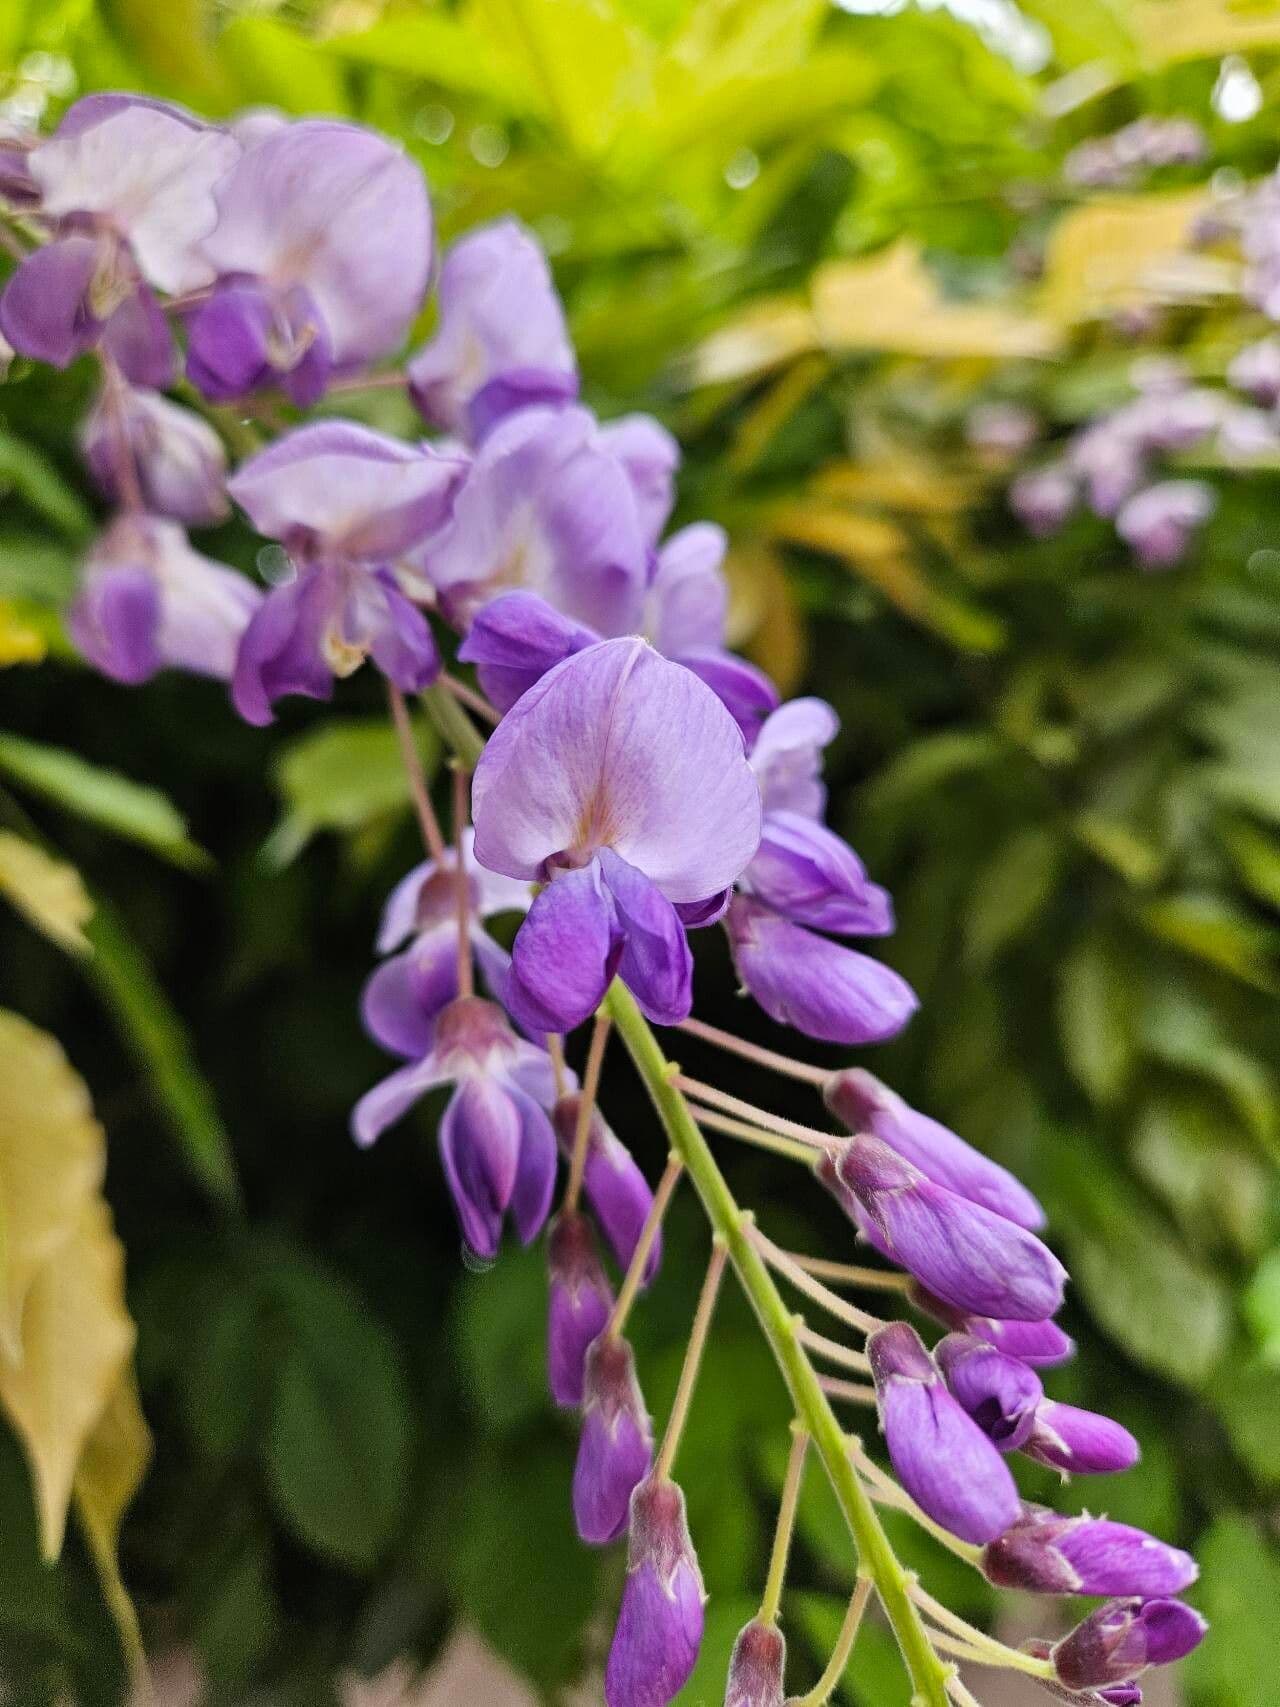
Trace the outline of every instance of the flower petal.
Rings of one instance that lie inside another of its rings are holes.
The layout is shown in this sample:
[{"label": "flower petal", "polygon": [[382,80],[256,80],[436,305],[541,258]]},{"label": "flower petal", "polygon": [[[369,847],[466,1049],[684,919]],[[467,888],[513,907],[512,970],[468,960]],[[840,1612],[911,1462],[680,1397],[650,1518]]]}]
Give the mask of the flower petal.
[{"label": "flower petal", "polygon": [[575,1028],[596,1009],[615,972],[622,949],[612,904],[604,889],[598,864],[594,863],[559,877],[537,896],[514,941],[511,970],[502,999],[514,1018],[532,1031],[562,1033]]},{"label": "flower petal", "polygon": [[692,961],[684,926],[672,905],[646,876],[607,848],[601,848],[598,857],[604,881],[610,892],[624,941],[617,971],[647,1017],[659,1024],[675,1024],[687,1017],[692,1007]]}]

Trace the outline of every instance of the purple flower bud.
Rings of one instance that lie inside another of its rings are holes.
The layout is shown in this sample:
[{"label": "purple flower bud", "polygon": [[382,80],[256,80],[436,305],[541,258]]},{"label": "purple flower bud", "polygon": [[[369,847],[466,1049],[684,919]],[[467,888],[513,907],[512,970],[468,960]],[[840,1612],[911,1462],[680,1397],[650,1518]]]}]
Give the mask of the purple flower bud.
[{"label": "purple flower bud", "polygon": [[134,468],[146,510],[195,526],[207,525],[223,519],[230,509],[225,490],[226,458],[219,436],[200,416],[151,390],[125,388],[115,401],[104,394],[86,419],[80,443],[92,476],[107,497],[118,502],[121,497],[121,465],[128,458]]},{"label": "purple flower bud", "polygon": [[[1189,1654],[1200,1642],[1208,1629],[1205,1620],[1184,1602],[1167,1598],[1141,1599],[1114,1600],[1096,1610],[1053,1648],[1051,1654],[1058,1679],[1068,1689],[1083,1691],[1130,1680],[1148,1666],[1173,1663]],[[1103,1697],[1114,1702],[1115,1695]]]},{"label": "purple flower bud", "polygon": [[705,1590],[687,1526],[683,1493],[674,1483],[647,1478],[632,1495],[627,1580],[606,1670],[605,1695],[607,1707],[665,1707],[683,1688],[695,1665],[703,1634]]},{"label": "purple flower bud", "polygon": [[933,1182],[878,1138],[863,1133],[840,1147],[832,1170],[836,1179],[857,1201],[889,1254],[933,1293],[967,1313],[1040,1323],[1060,1307],[1067,1272],[1050,1250],[1027,1230]]},{"label": "purple flower bud", "polygon": [[[592,1112],[583,1185],[588,1199],[621,1268],[627,1269],[653,1204],[653,1193],[629,1150],[606,1123],[597,1106]],[[575,1092],[559,1099],[552,1114],[564,1158],[570,1158],[575,1138],[580,1098]],[[647,1286],[656,1275],[661,1259],[661,1232],[652,1243],[642,1282]]]},{"label": "purple flower bud", "polygon": [[1043,1508],[1024,1505],[1022,1517],[984,1551],[982,1568],[989,1580],[999,1586],[1052,1595],[1082,1594],[1162,1597],[1178,1593],[1195,1581],[1199,1570],[1190,1555],[1129,1526],[1089,1515],[1061,1517]]},{"label": "purple flower bud", "polygon": [[1139,1444],[1130,1432],[1107,1416],[1046,1399],[1039,1406],[1031,1429],[1025,1440],[1019,1443],[1023,1452],[1037,1461],[1070,1473],[1113,1473],[1133,1468],[1141,1456]]},{"label": "purple flower bud", "polygon": [[1253,401],[1268,408],[1274,408],[1280,401],[1280,338],[1273,335],[1246,346],[1233,358],[1227,369],[1227,377],[1231,385],[1248,395]]},{"label": "purple flower bud", "polygon": [[841,837],[806,815],[776,809],[765,814],[760,847],[743,877],[743,887],[771,910],[792,922],[841,935],[874,936],[891,934],[894,928],[893,904],[886,890],[870,881],[860,859]]},{"label": "purple flower bud", "polygon": [[613,1295],[600,1263],[589,1223],[583,1215],[566,1210],[552,1224],[549,1241],[548,1373],[551,1392],[557,1406],[576,1409],[583,1401],[584,1365],[588,1347],[605,1330],[613,1305]]},{"label": "purple flower bud", "polygon": [[1169,480],[1149,487],[1128,501],[1120,511],[1116,520],[1117,532],[1133,549],[1142,567],[1148,569],[1161,569],[1173,566],[1184,555],[1193,532],[1207,520],[1216,507],[1216,493],[1205,482],[1192,480]]},{"label": "purple flower bud", "polygon": [[1033,536],[1043,538],[1058,532],[1075,509],[1077,498],[1076,481],[1065,467],[1057,465],[1020,475],[1013,483],[1009,492],[1009,503],[1014,513]]},{"label": "purple flower bud", "polygon": [[729,1665],[724,1707],[783,1707],[786,1644],[780,1630],[757,1619],[747,1624],[736,1638]]},{"label": "purple flower bud", "polygon": [[908,1293],[914,1305],[936,1321],[954,1330],[985,1341],[1004,1352],[1036,1367],[1054,1366],[1067,1361],[1074,1355],[1075,1342],[1052,1321],[1029,1322],[1006,1320],[967,1314],[913,1282]]},{"label": "purple flower bud", "polygon": [[1037,1407],[1043,1399],[1043,1389],[1037,1376],[1026,1364],[967,1334],[949,1334],[938,1344],[934,1354],[951,1393],[971,1419],[1000,1450],[1007,1452],[1023,1447],[1034,1429]]},{"label": "purple flower bud", "polygon": [[458,651],[459,660],[475,664],[481,688],[500,712],[506,712],[556,664],[598,642],[597,632],[565,616],[539,595],[524,590],[500,594],[478,610]]},{"label": "purple flower bud", "polygon": [[652,1427],[636,1377],[630,1344],[618,1337],[601,1336],[590,1345],[585,1356],[582,1402],[582,1427],[573,1480],[573,1508],[579,1536],[592,1545],[603,1545],[615,1539],[626,1529],[632,1492],[649,1471],[652,1461]]},{"label": "purple flower bud", "polygon": [[906,1323],[893,1323],[874,1332],[866,1343],[889,1457],[903,1486],[930,1517],[961,1538],[978,1544],[993,1540],[1016,1521],[1020,1508],[1016,1486],[999,1451],[948,1390],[917,1333]]},{"label": "purple flower bud", "polygon": [[869,1132],[887,1144],[935,1182],[1027,1229],[1039,1229],[1045,1223],[1043,1208],[1011,1173],[979,1152],[945,1126],[910,1107],[902,1098],[864,1069],[849,1069],[831,1075],[823,1091],[827,1107],[854,1133]]}]

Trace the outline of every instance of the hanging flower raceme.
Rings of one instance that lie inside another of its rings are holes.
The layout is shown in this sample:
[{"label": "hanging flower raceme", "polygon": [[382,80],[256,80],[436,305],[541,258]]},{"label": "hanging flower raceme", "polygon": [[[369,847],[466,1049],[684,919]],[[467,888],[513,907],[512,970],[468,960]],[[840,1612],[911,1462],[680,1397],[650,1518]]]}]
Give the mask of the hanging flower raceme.
[{"label": "hanging flower raceme", "polygon": [[112,382],[105,388],[85,421],[80,443],[88,468],[104,494],[116,503],[129,501],[133,480],[145,510],[195,527],[223,521],[231,508],[226,494],[226,457],[219,435],[200,416],[152,390]]},{"label": "hanging flower raceme", "polygon": [[759,842],[760,798],[736,724],[703,682],[636,639],[604,642],[560,664],[515,705],[492,736],[474,774],[475,855],[483,864],[507,876],[545,884],[515,940],[505,1002],[520,1024],[551,1033],[571,1030],[595,1010],[616,973],[651,1018],[671,1024],[689,1014],[691,961],[684,925],[712,918]]},{"label": "hanging flower raceme", "polygon": [[173,379],[173,339],[156,292],[177,294],[208,285],[215,270],[198,248],[218,222],[216,190],[241,153],[236,139],[168,103],[115,94],[84,97],[67,111],[53,136],[30,150],[25,167],[39,199],[35,211],[53,237],[21,262],[0,299],[0,330],[17,352],[62,368],[91,348],[100,347],[136,385],[163,387]]},{"label": "hanging flower raceme", "polygon": [[439,1013],[430,1049],[423,1058],[394,1072],[360,1100],[351,1119],[356,1142],[366,1147],[433,1088],[450,1083],[456,1087],[438,1128],[441,1158],[465,1242],[481,1258],[496,1256],[505,1216],[510,1212],[522,1243],[528,1244],[541,1230],[549,1212],[556,1171],[556,1141],[547,1112],[554,1099],[554,1078],[548,1056],[513,1032],[499,1008],[483,999],[463,996]]},{"label": "hanging flower raceme", "polygon": [[206,397],[217,401],[241,397],[265,385],[280,384],[297,405],[307,407],[322,396],[332,376],[375,360],[400,345],[427,292],[433,248],[431,211],[421,171],[402,151],[374,132],[337,122],[310,120],[270,128],[246,149],[217,190],[217,224],[205,234],[200,253],[216,286],[188,318],[188,376]]},{"label": "hanging flower raceme", "polygon": [[451,246],[444,257],[438,284],[439,323],[434,337],[405,367],[411,395],[427,421],[475,444],[501,419],[529,405],[570,403],[578,393],[577,363],[544,253],[529,232],[516,220],[505,219],[466,234]]},{"label": "hanging flower raceme", "polygon": [[[436,1018],[459,995],[457,854],[449,847],[440,861],[427,860],[408,873],[388,896],[376,942],[378,953],[389,956],[368,978],[361,1000],[361,1012],[367,1031],[384,1048],[407,1059],[419,1059],[431,1048]],[[509,968],[509,956],[482,926],[485,920],[502,913],[528,911],[530,888],[485,870],[473,857],[473,831],[462,835],[462,853],[466,884],[469,947],[492,994],[500,995]]]},{"label": "hanging flower raceme", "polygon": [[99,536],[88,556],[68,619],[69,634],[80,652],[102,673],[129,686],[146,681],[163,668],[176,668],[229,681],[242,639],[262,603],[262,595],[245,576],[196,552],[176,523],[138,513],[124,512]]},{"label": "hanging flower raceme", "polygon": [[461,459],[399,442],[350,422],[329,421],[296,429],[244,464],[227,485],[258,531],[283,543],[297,572],[270,591],[242,643],[233,685],[235,707],[249,723],[269,723],[275,699],[294,692],[322,700],[331,697],[335,677],[347,676],[370,656],[383,674],[404,691],[419,691],[439,673],[439,657],[428,623],[404,591],[425,592],[404,569],[404,554],[445,517],[464,467]]},{"label": "hanging flower raceme", "polygon": [[627,1581],[606,1668],[605,1699],[608,1707],[666,1707],[685,1685],[696,1661],[703,1633],[705,1588],[688,1530],[683,1492],[672,1482],[653,1475],[636,1487],[631,1503]]},{"label": "hanging flower raceme", "polygon": [[827,794],[821,780],[821,753],[839,728],[834,711],[821,700],[803,699],[785,704],[766,718],[750,754],[764,803],[763,831],[757,852],[743,875],[725,921],[736,969],[743,984],[771,1018],[826,1041],[859,1044],[883,1040],[900,1032],[919,1003],[909,985],[890,968],[819,933],[866,936],[888,934],[895,926],[889,894],[871,881],[851,848],[820,822]]}]

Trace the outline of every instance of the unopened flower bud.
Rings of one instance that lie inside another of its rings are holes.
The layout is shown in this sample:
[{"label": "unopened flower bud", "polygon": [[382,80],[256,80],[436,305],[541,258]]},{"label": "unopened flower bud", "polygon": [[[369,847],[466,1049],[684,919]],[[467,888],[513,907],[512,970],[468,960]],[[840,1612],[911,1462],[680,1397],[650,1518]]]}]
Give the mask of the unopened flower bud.
[{"label": "unopened flower bud", "polygon": [[197,414],[148,389],[122,387],[118,398],[102,397],[87,418],[80,441],[94,480],[109,498],[120,500],[122,463],[133,466],[146,510],[195,526],[221,521],[230,509],[225,490],[226,458],[219,435]]},{"label": "unopened flower bud", "polygon": [[[628,1268],[653,1202],[653,1192],[627,1147],[620,1141],[596,1107],[591,1114],[583,1188],[598,1221],[622,1269]],[[575,1140],[580,1098],[576,1093],[560,1098],[552,1115],[563,1154],[568,1160]],[[654,1239],[644,1271],[643,1283],[647,1286],[656,1274],[661,1260],[661,1232]]]},{"label": "unopened flower bud", "polygon": [[551,1392],[557,1405],[572,1409],[582,1404],[585,1356],[589,1346],[605,1329],[613,1304],[612,1292],[599,1260],[590,1224],[583,1215],[567,1210],[557,1218],[549,1237],[548,1375]]},{"label": "unopened flower bud", "polygon": [[573,1507],[579,1535],[589,1544],[602,1545],[615,1539],[626,1528],[632,1491],[649,1470],[652,1460],[652,1429],[636,1377],[631,1346],[622,1338],[605,1334],[593,1342],[586,1352],[582,1398],[583,1422],[573,1481]]},{"label": "unopened flower bud", "polygon": [[[1058,1680],[1070,1690],[1095,1689],[1130,1681],[1147,1666],[1176,1662],[1194,1650],[1208,1629],[1205,1620],[1186,1603],[1168,1598],[1114,1600],[1099,1608],[1052,1648],[1051,1655]],[[1107,1693],[1103,1698],[1114,1703],[1115,1696]]]},{"label": "unopened flower bud", "polygon": [[606,1670],[605,1693],[607,1707],[665,1707],[684,1687],[696,1662],[703,1632],[705,1589],[687,1526],[684,1495],[674,1483],[649,1477],[637,1486],[631,1500],[628,1575]]},{"label": "unopened flower bud", "polygon": [[1025,1446],[1034,1429],[1038,1408],[1043,1400],[1043,1387],[1031,1367],[972,1336],[954,1333],[943,1338],[934,1352],[952,1396],[992,1443],[1005,1453]]},{"label": "unopened flower bud", "polygon": [[993,1584],[1037,1593],[1165,1597],[1180,1592],[1196,1579],[1199,1569],[1190,1555],[1130,1526],[1091,1516],[1061,1517],[1043,1508],[1025,1505],[1020,1519],[984,1550],[982,1569]]},{"label": "unopened flower bud", "polygon": [[1030,1432],[1020,1444],[1022,1452],[1037,1461],[1070,1473],[1114,1473],[1132,1468],[1140,1458],[1140,1447],[1133,1435],[1118,1423],[1104,1415],[1046,1399],[1037,1408]]},{"label": "unopened flower bud", "polygon": [[934,1295],[917,1283],[912,1283],[908,1295],[917,1308],[945,1326],[983,1340],[1004,1352],[1036,1367],[1054,1366],[1067,1361],[1074,1355],[1075,1342],[1050,1319],[1038,1322],[1005,1320],[968,1314]]},{"label": "unopened flower bud", "polygon": [[776,1626],[754,1619],[741,1630],[735,1642],[729,1665],[724,1707],[782,1707],[786,1648],[784,1637]]},{"label": "unopened flower bud", "polygon": [[866,1342],[889,1459],[904,1487],[929,1516],[962,1539],[977,1543],[994,1540],[1016,1521],[1020,1508],[1016,1485],[998,1449],[951,1395],[917,1333],[906,1323],[893,1323],[874,1332]]}]

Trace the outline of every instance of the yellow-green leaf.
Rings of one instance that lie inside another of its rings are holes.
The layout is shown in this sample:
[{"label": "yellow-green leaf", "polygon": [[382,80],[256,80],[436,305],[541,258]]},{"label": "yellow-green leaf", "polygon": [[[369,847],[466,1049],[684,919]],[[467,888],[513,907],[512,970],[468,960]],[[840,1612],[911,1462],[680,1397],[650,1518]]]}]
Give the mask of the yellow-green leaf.
[{"label": "yellow-green leaf", "polygon": [[6,1259],[0,1297],[0,1354],[15,1362],[21,1355],[21,1326],[26,1296],[38,1273],[73,1234],[82,1211],[100,1188],[105,1165],[105,1136],[92,1114],[88,1092],[55,1039],[14,1013],[0,1010],[0,1201],[5,1227]]},{"label": "yellow-green leaf", "polygon": [[1194,59],[1273,48],[1280,44],[1280,9],[1270,4],[1253,4],[1240,0],[1133,0],[1130,25],[1145,64],[1152,69]]},{"label": "yellow-green leaf", "polygon": [[21,1442],[31,1468],[43,1551],[50,1561],[60,1553],[76,1473],[84,1451],[124,1373],[135,1343],[135,1330],[125,1307],[123,1251],[114,1233],[107,1204],[97,1198],[83,1207],[75,1230],[39,1272],[29,1290],[22,1322],[21,1362],[15,1365],[0,1360],[0,1400]]},{"label": "yellow-green leaf", "polygon": [[84,1448],[74,1479],[74,1492],[78,1513],[99,1573],[104,1596],[112,1612],[132,1671],[137,1675],[144,1670],[145,1656],[135,1610],[122,1580],[118,1564],[118,1538],[123,1517],[145,1474],[151,1458],[152,1438],[142,1411],[135,1376],[128,1368],[117,1385]]},{"label": "yellow-green leaf", "polygon": [[93,904],[77,871],[71,865],[53,858],[33,843],[10,831],[0,831],[0,890],[32,924],[69,953],[88,954],[91,948],[83,929],[93,914]]},{"label": "yellow-green leaf", "polygon": [[1206,205],[1205,191],[1195,190],[1163,194],[1103,197],[1066,215],[1054,229],[1047,251],[1041,301],[1046,318],[1063,327],[1156,300],[1195,298],[1231,288],[1236,270],[1220,259],[1190,252],[1189,239],[1194,220]]},{"label": "yellow-green leaf", "polygon": [[46,656],[47,643],[41,631],[16,608],[11,600],[0,600],[0,669],[17,664],[38,663]]}]

